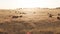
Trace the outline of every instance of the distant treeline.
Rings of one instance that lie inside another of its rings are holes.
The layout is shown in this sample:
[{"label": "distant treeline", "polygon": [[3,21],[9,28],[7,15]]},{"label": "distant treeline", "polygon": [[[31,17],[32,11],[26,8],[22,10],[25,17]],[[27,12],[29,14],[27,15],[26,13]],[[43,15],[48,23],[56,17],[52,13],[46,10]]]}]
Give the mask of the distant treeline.
[{"label": "distant treeline", "polygon": [[55,8],[58,9],[60,9],[60,7]]}]

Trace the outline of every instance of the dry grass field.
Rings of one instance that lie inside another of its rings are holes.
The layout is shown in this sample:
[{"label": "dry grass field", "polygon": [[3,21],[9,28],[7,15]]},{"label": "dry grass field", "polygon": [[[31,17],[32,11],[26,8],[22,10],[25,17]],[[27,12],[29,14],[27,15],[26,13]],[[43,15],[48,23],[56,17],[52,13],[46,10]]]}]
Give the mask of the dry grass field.
[{"label": "dry grass field", "polygon": [[[0,9],[0,34],[60,34],[60,16],[59,18],[60,13],[60,9],[54,9],[56,8],[51,9],[47,8],[21,8],[17,9],[10,10],[6,9]],[[58,18],[57,19],[57,17],[58,17]]]}]

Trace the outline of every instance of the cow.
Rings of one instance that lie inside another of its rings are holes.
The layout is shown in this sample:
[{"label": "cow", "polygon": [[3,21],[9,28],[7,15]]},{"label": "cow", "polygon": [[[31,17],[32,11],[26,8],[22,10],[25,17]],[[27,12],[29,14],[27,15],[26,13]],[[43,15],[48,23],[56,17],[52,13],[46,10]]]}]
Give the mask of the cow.
[{"label": "cow", "polygon": [[60,17],[57,17],[58,20],[60,20]]},{"label": "cow", "polygon": [[49,13],[48,12],[49,17],[53,18],[52,17],[53,15]]},{"label": "cow", "polygon": [[23,17],[21,16],[23,15],[19,16],[19,17]]},{"label": "cow", "polygon": [[22,15],[18,16],[12,16],[12,18],[19,18],[20,17],[21,19]]},{"label": "cow", "polygon": [[58,14],[57,19],[60,20],[60,14]]},{"label": "cow", "polygon": [[12,16],[12,18],[18,18],[20,16]]}]

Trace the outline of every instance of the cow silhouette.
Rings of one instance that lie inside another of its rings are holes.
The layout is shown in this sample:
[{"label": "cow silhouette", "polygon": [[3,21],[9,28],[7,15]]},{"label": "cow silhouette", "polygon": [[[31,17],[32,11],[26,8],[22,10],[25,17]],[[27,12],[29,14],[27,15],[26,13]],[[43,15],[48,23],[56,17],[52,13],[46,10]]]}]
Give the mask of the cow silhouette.
[{"label": "cow silhouette", "polygon": [[18,18],[20,16],[12,16],[12,18]]},{"label": "cow silhouette", "polygon": [[20,17],[21,19],[22,15],[18,16],[12,16],[12,18],[19,18]]},{"label": "cow silhouette", "polygon": [[58,17],[56,18],[60,20],[60,17]]},{"label": "cow silhouette", "polygon": [[49,17],[52,17],[53,15],[49,13],[48,12]]}]

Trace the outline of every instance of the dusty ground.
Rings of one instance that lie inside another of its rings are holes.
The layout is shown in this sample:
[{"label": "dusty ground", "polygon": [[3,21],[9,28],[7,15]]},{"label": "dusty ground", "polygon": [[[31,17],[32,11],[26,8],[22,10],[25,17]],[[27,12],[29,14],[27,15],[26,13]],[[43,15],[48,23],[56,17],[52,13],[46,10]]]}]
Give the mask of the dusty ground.
[{"label": "dusty ground", "polygon": [[[25,8],[23,9],[19,9],[9,10],[5,10],[1,9],[0,12],[0,33],[3,34],[29,34],[27,33],[34,34],[60,34],[60,20],[57,19],[58,13],[60,13],[60,9],[47,9],[33,8],[27,8],[29,9]],[[11,18],[14,16],[18,16],[18,18]],[[52,16],[54,17],[49,17],[49,15],[50,14],[54,15]],[[21,16],[22,16],[22,17],[21,18]],[[49,14],[48,14],[48,13],[49,13]]]}]

